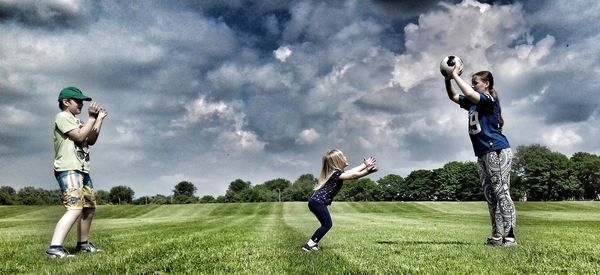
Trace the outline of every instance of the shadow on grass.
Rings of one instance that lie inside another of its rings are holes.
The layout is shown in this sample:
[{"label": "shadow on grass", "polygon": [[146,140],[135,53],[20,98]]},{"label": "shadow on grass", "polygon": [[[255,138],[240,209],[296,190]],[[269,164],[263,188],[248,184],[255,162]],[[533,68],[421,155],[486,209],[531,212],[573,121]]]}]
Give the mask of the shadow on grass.
[{"label": "shadow on grass", "polygon": [[470,246],[474,244],[472,243],[465,242],[459,241],[417,241],[411,240],[413,241],[376,241],[376,243],[386,245],[455,245]]}]

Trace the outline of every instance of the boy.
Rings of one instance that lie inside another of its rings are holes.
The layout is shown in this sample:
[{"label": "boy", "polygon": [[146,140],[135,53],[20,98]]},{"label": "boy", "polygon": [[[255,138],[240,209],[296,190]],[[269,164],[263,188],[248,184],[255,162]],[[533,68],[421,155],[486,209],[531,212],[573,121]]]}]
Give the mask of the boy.
[{"label": "boy", "polygon": [[50,247],[46,251],[46,256],[52,258],[73,257],[62,245],[73,224],[79,220],[78,227],[78,242],[75,250],[82,252],[102,252],[102,250],[95,247],[88,239],[96,202],[92,181],[89,175],[90,168],[89,163],[89,146],[94,145],[99,135],[103,120],[108,115],[107,111],[99,106],[96,102],[92,102],[88,108],[89,119],[84,125],[76,116],[81,113],[84,101],[91,101],[92,99],[84,95],[78,88],[69,87],[61,90],[58,99],[60,111],[56,116],[54,128],[54,145],[55,149],[54,174],[63,193],[63,203],[67,210],[57,224],[55,228]]}]

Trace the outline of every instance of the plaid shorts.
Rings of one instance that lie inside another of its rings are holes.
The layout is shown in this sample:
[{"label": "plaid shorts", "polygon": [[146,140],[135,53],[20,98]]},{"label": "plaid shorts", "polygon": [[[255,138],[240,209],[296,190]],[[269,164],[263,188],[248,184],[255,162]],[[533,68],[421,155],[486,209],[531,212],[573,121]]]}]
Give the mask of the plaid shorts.
[{"label": "plaid shorts", "polygon": [[70,171],[55,171],[55,176],[62,191],[63,195],[63,204],[68,209],[72,209],[95,208],[96,206],[95,192],[93,186],[92,181],[89,174],[78,171],[72,170]]}]

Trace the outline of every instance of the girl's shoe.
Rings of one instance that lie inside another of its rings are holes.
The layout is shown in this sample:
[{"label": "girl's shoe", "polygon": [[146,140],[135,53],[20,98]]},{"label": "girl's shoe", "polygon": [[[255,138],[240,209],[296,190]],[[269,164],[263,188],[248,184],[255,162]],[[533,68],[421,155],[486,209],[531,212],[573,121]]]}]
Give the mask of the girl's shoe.
[{"label": "girl's shoe", "polygon": [[506,247],[515,246],[517,245],[516,239],[514,238],[509,237],[505,237],[503,240],[503,241],[502,245]]},{"label": "girl's shoe", "polygon": [[501,237],[488,237],[486,241],[486,244],[492,246],[502,246],[503,244],[503,238]]},{"label": "girl's shoe", "polygon": [[317,246],[319,245],[309,246],[307,242],[306,244],[304,244],[302,248],[304,251],[311,252],[316,252],[320,251],[319,247]]}]

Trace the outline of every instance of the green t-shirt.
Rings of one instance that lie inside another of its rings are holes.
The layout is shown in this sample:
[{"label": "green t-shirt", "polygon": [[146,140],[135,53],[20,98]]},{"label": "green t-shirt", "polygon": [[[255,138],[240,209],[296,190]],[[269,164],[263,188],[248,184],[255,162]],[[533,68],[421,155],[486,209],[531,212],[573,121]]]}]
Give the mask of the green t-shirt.
[{"label": "green t-shirt", "polygon": [[77,143],[70,139],[67,134],[70,131],[82,127],[83,123],[68,111],[62,111],[56,115],[54,131],[54,146],[55,150],[54,171],[62,171],[77,170],[82,172],[89,173],[90,169],[89,160],[89,147],[86,142],[82,143]]}]

